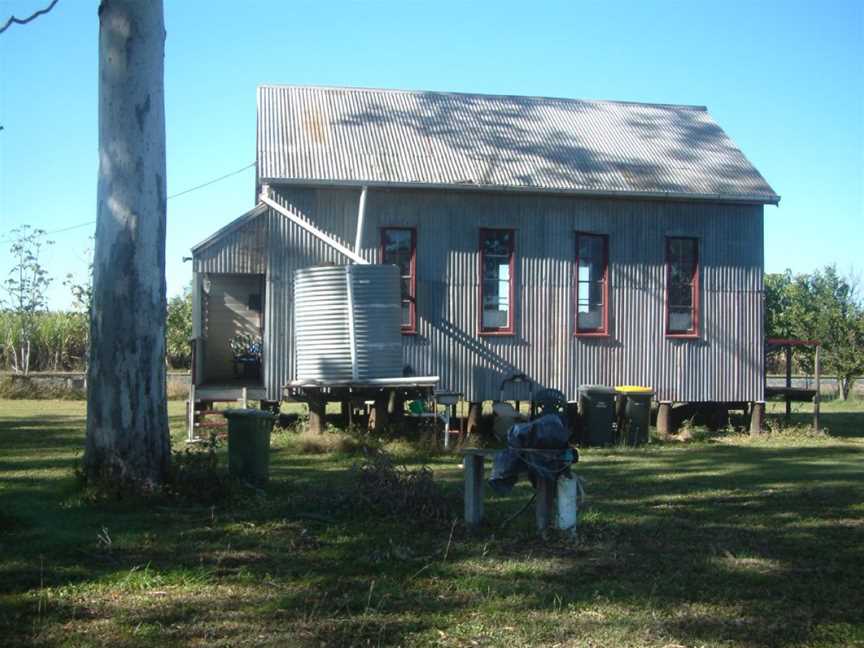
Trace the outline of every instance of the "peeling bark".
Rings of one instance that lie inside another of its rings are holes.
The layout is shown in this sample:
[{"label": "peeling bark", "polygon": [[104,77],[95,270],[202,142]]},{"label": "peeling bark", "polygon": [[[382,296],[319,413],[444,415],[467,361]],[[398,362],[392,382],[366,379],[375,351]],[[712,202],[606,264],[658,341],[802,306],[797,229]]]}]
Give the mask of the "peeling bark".
[{"label": "peeling bark", "polygon": [[143,485],[161,483],[171,458],[167,413],[165,363],[166,286],[165,281],[165,203],[164,28],[162,0],[102,0],[99,9],[99,172],[88,375],[88,406],[85,463],[88,476]]}]

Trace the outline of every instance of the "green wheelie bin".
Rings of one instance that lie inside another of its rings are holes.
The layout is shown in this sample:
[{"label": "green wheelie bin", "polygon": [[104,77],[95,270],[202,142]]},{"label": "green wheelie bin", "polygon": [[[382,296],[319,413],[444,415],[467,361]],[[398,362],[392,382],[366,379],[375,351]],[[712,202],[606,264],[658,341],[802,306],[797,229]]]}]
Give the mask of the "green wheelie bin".
[{"label": "green wheelie bin", "polygon": [[271,412],[255,409],[229,409],[223,413],[228,422],[228,455],[229,473],[233,476],[258,486],[264,486],[269,481],[270,438],[276,416]]},{"label": "green wheelie bin", "polygon": [[616,390],[610,387],[601,385],[581,385],[579,391],[583,438],[589,446],[607,446],[616,444],[616,433],[615,408]]}]

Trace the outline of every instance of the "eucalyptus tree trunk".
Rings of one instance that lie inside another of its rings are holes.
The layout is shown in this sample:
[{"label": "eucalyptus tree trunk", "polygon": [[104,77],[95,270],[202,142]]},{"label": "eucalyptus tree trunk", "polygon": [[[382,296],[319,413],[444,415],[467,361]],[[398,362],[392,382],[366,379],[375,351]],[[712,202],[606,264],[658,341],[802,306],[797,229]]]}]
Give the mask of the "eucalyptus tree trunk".
[{"label": "eucalyptus tree trunk", "polygon": [[99,9],[99,168],[88,374],[88,404],[85,466],[89,477],[145,487],[161,482],[170,463],[170,443],[167,419],[165,357],[166,286],[165,281],[165,233],[166,211],[164,88],[164,23],[162,0],[102,0]]}]

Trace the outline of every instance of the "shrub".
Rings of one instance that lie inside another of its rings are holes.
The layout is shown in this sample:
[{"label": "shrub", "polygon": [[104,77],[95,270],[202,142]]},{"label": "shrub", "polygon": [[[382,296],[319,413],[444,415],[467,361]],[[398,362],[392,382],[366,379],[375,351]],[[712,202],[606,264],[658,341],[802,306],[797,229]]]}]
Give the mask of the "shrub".
[{"label": "shrub", "polygon": [[355,482],[351,497],[355,506],[367,510],[386,516],[411,518],[415,523],[437,525],[449,523],[453,518],[449,505],[438,485],[434,480],[432,471],[427,465],[413,471],[402,465],[397,465],[390,454],[380,449],[367,451],[365,460],[353,469]]},{"label": "shrub", "polygon": [[364,438],[364,436],[355,431],[342,431],[331,428],[326,432],[322,434],[311,432],[305,429],[297,429],[301,426],[296,425],[291,428],[283,429],[285,433],[285,443],[292,451],[298,454],[327,454],[331,453],[348,454],[355,454],[371,443],[371,439]]}]

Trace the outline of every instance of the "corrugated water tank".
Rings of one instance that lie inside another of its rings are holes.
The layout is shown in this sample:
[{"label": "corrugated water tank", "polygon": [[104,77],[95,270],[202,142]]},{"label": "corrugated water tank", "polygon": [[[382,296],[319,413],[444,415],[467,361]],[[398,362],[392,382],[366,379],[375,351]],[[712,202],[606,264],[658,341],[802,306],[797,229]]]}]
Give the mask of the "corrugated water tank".
[{"label": "corrugated water tank", "polygon": [[320,266],[296,270],[294,280],[294,303],[297,380],[337,381],[360,380],[402,377],[401,307],[400,276],[396,265],[364,265]]}]

